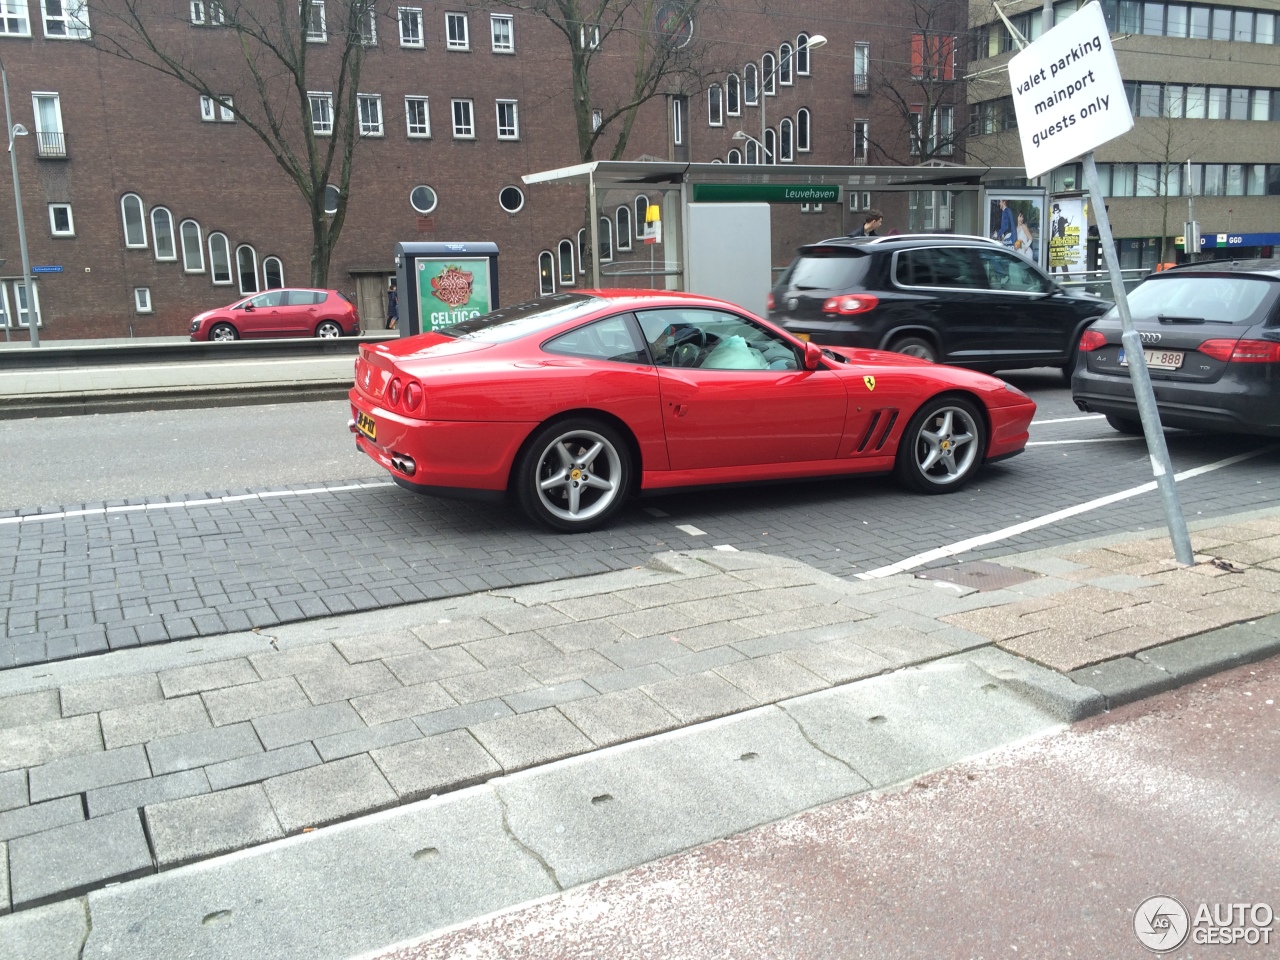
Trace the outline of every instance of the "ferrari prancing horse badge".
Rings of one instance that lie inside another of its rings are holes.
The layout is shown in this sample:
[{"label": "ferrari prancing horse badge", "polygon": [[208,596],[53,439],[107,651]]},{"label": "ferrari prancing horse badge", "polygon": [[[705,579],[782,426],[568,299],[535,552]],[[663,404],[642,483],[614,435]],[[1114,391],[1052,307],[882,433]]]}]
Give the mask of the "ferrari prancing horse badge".
[{"label": "ferrari prancing horse badge", "polygon": [[869,391],[874,391],[876,384],[875,376],[864,376],[863,379],[866,386]]}]

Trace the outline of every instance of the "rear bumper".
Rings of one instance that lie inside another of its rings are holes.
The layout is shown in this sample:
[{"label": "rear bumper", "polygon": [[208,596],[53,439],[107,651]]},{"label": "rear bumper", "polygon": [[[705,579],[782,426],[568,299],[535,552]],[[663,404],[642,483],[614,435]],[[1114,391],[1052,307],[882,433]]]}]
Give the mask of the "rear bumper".
[{"label": "rear bumper", "polygon": [[[1267,436],[1280,436],[1280,383],[1261,379],[1255,380],[1223,379],[1211,384],[1174,383],[1161,380],[1152,381],[1162,425],[1203,432],[1223,432]],[[1137,422],[1139,415],[1131,382],[1126,378],[1097,375],[1081,366],[1072,378],[1072,398],[1080,410],[1114,416]]]}]

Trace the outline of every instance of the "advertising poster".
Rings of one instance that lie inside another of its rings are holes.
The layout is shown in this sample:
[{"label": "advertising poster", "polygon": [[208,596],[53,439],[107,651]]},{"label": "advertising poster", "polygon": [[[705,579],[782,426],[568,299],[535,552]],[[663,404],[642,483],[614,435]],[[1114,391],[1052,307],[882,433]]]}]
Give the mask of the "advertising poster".
[{"label": "advertising poster", "polygon": [[1044,267],[1044,252],[1042,238],[1042,229],[1045,222],[1043,195],[1039,193],[1031,194],[998,194],[988,193],[988,216],[987,235],[1030,260]]},{"label": "advertising poster", "polygon": [[1048,220],[1048,265],[1050,274],[1061,281],[1071,280],[1072,274],[1084,272],[1087,237],[1087,207],[1084,198],[1064,198],[1052,200]]},{"label": "advertising poster", "polygon": [[489,312],[492,308],[489,258],[416,258],[417,292],[421,332],[436,330]]}]

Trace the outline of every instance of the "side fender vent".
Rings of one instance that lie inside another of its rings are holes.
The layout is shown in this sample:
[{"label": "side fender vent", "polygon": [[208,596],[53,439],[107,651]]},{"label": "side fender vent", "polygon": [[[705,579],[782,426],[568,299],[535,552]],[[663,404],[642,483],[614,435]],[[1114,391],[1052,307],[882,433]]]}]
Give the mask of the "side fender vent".
[{"label": "side fender vent", "polygon": [[861,454],[865,450],[881,420],[883,411],[878,410],[873,412],[871,420],[863,437],[857,447],[856,452]]},{"label": "side fender vent", "polygon": [[888,414],[887,421],[876,445],[874,449],[878,451],[883,448],[898,418],[899,412],[896,408],[883,411]]}]

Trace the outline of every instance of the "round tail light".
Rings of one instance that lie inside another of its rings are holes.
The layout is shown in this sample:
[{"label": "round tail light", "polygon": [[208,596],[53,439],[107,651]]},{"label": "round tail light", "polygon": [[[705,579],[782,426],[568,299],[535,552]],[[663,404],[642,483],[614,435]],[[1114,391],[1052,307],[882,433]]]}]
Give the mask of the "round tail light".
[{"label": "round tail light", "polygon": [[387,393],[388,401],[391,406],[397,406],[400,402],[402,390],[402,383],[398,377],[392,379],[389,385]]},{"label": "round tail light", "polygon": [[411,412],[416,410],[420,405],[423,399],[424,392],[421,384],[416,381],[409,381],[404,388],[404,406],[406,410]]}]

